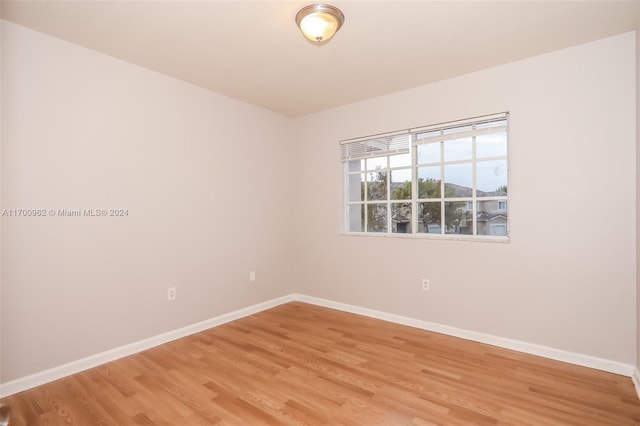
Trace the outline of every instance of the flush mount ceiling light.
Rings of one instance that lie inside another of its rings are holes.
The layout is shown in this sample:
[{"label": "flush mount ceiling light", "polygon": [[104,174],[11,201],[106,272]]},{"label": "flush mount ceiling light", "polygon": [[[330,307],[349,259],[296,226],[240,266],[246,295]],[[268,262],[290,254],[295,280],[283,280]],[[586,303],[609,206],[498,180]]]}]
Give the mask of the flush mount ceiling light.
[{"label": "flush mount ceiling light", "polygon": [[334,6],[323,4],[312,4],[301,9],[296,16],[296,23],[306,38],[315,43],[320,44],[325,42],[332,38],[334,34],[338,31],[344,22],[344,15],[341,10]]}]

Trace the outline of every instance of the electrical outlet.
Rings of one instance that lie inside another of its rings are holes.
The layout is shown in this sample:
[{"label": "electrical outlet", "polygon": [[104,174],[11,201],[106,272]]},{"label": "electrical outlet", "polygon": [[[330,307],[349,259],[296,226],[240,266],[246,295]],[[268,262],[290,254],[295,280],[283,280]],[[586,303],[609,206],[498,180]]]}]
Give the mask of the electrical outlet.
[{"label": "electrical outlet", "polygon": [[423,291],[429,291],[430,289],[430,283],[429,279],[423,278],[422,281],[422,287]]},{"label": "electrical outlet", "polygon": [[250,271],[249,276],[249,281],[252,282],[256,281],[256,272],[254,271]]},{"label": "electrical outlet", "polygon": [[167,293],[167,300],[174,300],[176,297],[176,288],[174,287],[170,287],[172,288],[168,288]]}]

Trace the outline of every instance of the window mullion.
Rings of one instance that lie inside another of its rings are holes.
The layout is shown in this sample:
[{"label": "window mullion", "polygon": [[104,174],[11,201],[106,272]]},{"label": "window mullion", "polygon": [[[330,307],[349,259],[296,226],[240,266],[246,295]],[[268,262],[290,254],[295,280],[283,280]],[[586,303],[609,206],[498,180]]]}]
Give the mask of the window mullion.
[{"label": "window mullion", "polygon": [[386,190],[387,212],[387,233],[392,233],[391,205],[391,177],[390,158],[388,155],[386,159],[387,161],[386,173],[387,177],[386,182],[387,186]]},{"label": "window mullion", "polygon": [[[417,209],[418,188],[418,169],[417,165],[418,161],[417,156],[417,149],[412,145],[411,156],[412,177],[411,204],[411,224],[412,234],[416,234],[418,229],[417,213],[418,207]],[[415,135],[412,132],[410,136],[412,143]]]},{"label": "window mullion", "polygon": [[477,192],[476,171],[476,167],[477,163],[476,158],[476,136],[473,136],[472,139],[472,235],[477,235],[477,223],[476,204]]},{"label": "window mullion", "polygon": [[364,232],[368,232],[368,214],[369,216],[368,209],[368,182],[367,167],[365,162],[364,171],[363,169],[364,175],[364,191],[363,198],[364,220]]},{"label": "window mullion", "polygon": [[444,142],[439,142],[440,146],[440,208],[441,212],[440,217],[440,235],[445,235],[446,231],[445,210],[445,187],[444,164]]}]

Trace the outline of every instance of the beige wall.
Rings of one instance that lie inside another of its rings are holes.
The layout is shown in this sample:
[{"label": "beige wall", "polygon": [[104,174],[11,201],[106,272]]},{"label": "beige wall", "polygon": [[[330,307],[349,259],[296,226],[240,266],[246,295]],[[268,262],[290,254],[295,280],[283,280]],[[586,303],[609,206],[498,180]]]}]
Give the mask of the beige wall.
[{"label": "beige wall", "polygon": [[[634,37],[631,33],[294,120],[283,117],[3,21],[2,26],[2,208],[129,208],[127,218],[2,218],[1,383],[292,292],[296,292],[630,364],[635,363],[636,193],[634,63]],[[340,236],[341,178],[337,140],[505,110],[511,111],[510,174],[511,244]],[[166,302],[166,287],[178,287],[177,300]],[[419,290],[422,276],[431,279],[431,292]],[[257,270],[256,284],[248,283],[248,271]]]},{"label": "beige wall", "polygon": [[[3,21],[2,34],[2,208],[76,209],[81,208],[127,208],[130,216],[119,218],[59,217],[2,219],[2,294],[1,319],[2,383],[292,292],[287,266],[290,195],[290,119]],[[177,300],[168,303],[165,289],[177,286]],[[248,284],[249,270],[257,270],[257,282]]]},{"label": "beige wall", "polygon": [[[296,120],[299,194],[298,292],[433,322],[630,364],[635,363],[635,264],[636,260],[635,171],[635,33],[626,34],[320,113]],[[341,217],[341,168],[338,162],[338,140],[502,111],[511,111],[510,152],[510,187],[511,243],[496,243],[346,236],[339,234]],[[431,292],[421,291],[421,277],[431,279]]]}]

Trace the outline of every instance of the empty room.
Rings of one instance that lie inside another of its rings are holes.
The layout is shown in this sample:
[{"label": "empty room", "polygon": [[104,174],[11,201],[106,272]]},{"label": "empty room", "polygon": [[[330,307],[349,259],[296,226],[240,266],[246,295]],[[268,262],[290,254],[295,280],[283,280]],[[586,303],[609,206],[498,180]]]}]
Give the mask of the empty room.
[{"label": "empty room", "polygon": [[640,5],[638,1],[229,1],[0,1],[1,142],[0,425],[640,425],[640,255],[639,113]]}]

